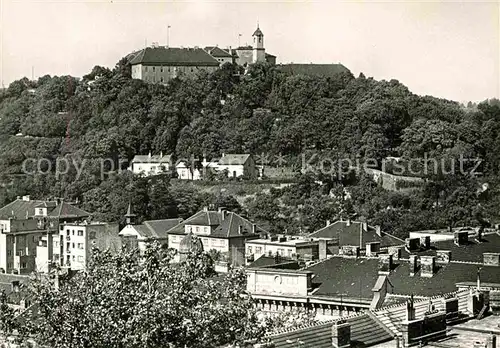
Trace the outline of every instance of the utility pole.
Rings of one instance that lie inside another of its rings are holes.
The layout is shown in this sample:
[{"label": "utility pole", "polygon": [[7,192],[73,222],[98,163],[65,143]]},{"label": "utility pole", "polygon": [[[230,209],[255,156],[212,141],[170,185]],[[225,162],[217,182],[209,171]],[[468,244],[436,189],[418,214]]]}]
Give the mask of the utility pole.
[{"label": "utility pole", "polygon": [[241,40],[242,34],[238,34],[238,47],[242,46],[241,45]]}]

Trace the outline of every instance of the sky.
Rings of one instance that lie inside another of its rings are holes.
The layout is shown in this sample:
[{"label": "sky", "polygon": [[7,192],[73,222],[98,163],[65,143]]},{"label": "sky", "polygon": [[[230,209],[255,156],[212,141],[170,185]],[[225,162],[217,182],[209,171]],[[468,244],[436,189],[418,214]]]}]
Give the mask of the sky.
[{"label": "sky", "polygon": [[0,0],[0,80],[6,86],[11,82],[24,76],[36,78],[47,74],[83,76],[96,65],[112,67],[125,54],[156,42],[166,46],[168,37],[170,46],[196,46],[217,45],[225,47],[252,42],[251,36],[258,22],[263,33],[266,51],[277,56],[278,63],[342,63],[357,77],[361,71],[365,76],[377,79],[397,79],[415,93],[466,102],[500,97],[500,2],[400,1],[381,2],[371,1],[256,1],[229,1],[193,0],[189,1],[67,0]]}]

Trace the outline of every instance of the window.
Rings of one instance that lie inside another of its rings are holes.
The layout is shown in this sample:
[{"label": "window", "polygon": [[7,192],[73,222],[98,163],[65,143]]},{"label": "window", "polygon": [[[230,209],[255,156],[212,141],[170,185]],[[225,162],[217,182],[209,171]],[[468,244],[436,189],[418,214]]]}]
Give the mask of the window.
[{"label": "window", "polygon": [[248,254],[252,254],[252,247],[250,246],[248,246],[247,251]]},{"label": "window", "polygon": [[152,70],[154,73],[155,71],[155,67],[153,65]]},{"label": "window", "polygon": [[72,248],[75,248],[75,243],[72,243]]},{"label": "window", "polygon": [[24,250],[18,250],[16,253],[17,256],[24,256]]},{"label": "window", "polygon": [[196,230],[197,234],[199,231],[199,227],[197,225]]},{"label": "window", "polygon": [[54,244],[55,247],[59,247],[59,242],[57,241],[55,241]]},{"label": "window", "polygon": [[66,246],[67,251],[69,252],[70,246],[71,248],[71,243],[68,242]]},{"label": "window", "polygon": [[75,230],[72,230],[72,234],[74,237],[75,233]]},{"label": "window", "polygon": [[32,236],[32,240],[35,244],[38,240],[38,236]]},{"label": "window", "polygon": [[204,227],[204,233],[208,233],[208,227]]},{"label": "window", "polygon": [[72,261],[76,261],[76,257],[74,254],[72,257]]},{"label": "window", "polygon": [[162,77],[164,76],[160,77],[160,80],[163,84],[164,80],[164,77]]},{"label": "window", "polygon": [[145,72],[148,72],[148,67],[146,66],[145,68]]},{"label": "window", "polygon": [[84,262],[84,260],[83,256],[78,256],[78,262]]},{"label": "window", "polygon": [[287,252],[288,252],[288,256],[291,257],[293,252],[293,250],[292,249],[288,249]]},{"label": "window", "polygon": [[84,249],[84,244],[82,243],[78,243],[77,247],[78,245],[78,249]]},{"label": "window", "polygon": [[78,236],[83,236],[84,235],[84,231],[82,230],[78,230],[77,233]]},{"label": "window", "polygon": [[66,235],[69,236],[70,235],[70,231],[68,228],[66,231]]},{"label": "window", "polygon": [[12,250],[8,250],[7,253],[8,256],[12,256]]},{"label": "window", "polygon": [[284,255],[284,249],[280,248],[278,249],[277,250],[277,254],[282,255]]},{"label": "window", "polygon": [[255,249],[255,253],[257,254],[261,254],[262,252],[262,247],[258,246],[260,247],[256,247]]},{"label": "window", "polygon": [[7,263],[7,268],[11,269],[12,267],[12,263],[10,262]]},{"label": "window", "polygon": [[160,66],[160,72],[163,72],[163,66]]},{"label": "window", "polygon": [[26,262],[22,262],[21,265],[21,269],[26,269],[27,267]]}]

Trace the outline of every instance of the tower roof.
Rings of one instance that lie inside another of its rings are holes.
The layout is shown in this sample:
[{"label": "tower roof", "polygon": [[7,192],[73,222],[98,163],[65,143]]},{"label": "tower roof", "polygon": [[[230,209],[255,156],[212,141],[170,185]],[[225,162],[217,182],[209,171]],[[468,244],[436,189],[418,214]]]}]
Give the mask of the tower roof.
[{"label": "tower roof", "polygon": [[125,216],[126,217],[134,217],[137,215],[132,212],[131,202],[129,202],[127,212]]},{"label": "tower roof", "polygon": [[259,27],[259,25],[255,31],[252,36],[264,36],[264,35],[260,29]]}]

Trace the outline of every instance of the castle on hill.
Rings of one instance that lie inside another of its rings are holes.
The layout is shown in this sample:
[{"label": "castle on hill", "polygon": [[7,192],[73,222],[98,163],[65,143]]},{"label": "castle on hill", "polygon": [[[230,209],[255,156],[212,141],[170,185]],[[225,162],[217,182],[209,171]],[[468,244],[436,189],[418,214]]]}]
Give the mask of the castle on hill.
[{"label": "castle on hill", "polygon": [[258,25],[252,36],[253,40],[253,46],[248,45],[235,48],[237,49],[228,48],[224,49],[217,46],[208,46],[204,48],[197,47],[191,48],[160,46],[156,44],[128,55],[128,59],[131,66],[132,74],[132,78],[140,79],[147,82],[158,83],[165,83],[174,78],[181,75],[187,76],[196,74],[199,70],[204,70],[208,72],[213,72],[225,63],[235,63],[243,67],[260,62],[267,62],[272,64],[276,64],[276,56],[266,53],[264,45],[264,34]]}]

